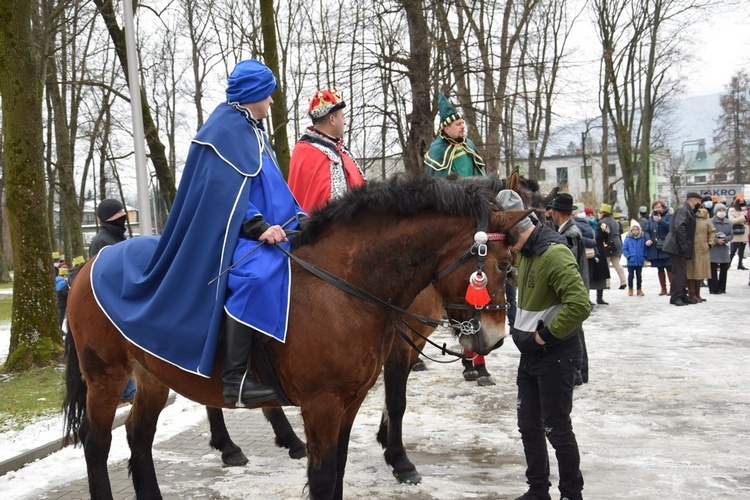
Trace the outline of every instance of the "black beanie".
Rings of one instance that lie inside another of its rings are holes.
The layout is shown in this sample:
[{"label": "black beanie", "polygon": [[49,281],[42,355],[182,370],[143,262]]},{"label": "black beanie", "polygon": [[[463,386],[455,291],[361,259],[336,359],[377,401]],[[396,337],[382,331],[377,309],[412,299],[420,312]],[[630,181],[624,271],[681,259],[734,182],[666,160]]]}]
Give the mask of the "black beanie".
[{"label": "black beanie", "polygon": [[104,222],[124,208],[121,202],[117,200],[113,199],[106,199],[102,200],[96,210],[97,216],[101,222]]}]

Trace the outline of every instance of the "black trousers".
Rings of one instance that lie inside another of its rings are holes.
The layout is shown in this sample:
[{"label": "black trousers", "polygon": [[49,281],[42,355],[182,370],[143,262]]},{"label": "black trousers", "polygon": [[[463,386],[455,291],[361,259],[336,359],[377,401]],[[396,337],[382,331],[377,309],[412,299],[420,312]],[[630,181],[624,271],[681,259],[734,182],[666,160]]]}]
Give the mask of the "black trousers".
[{"label": "black trousers", "polygon": [[744,242],[731,242],[730,264],[736,252],[738,256],[738,266],[742,266],[743,264],[744,255],[746,243]]},{"label": "black trousers", "polygon": [[719,263],[711,262],[711,277],[708,283],[709,292],[714,293],[726,293],[727,273],[731,263]]},{"label": "black trousers", "polygon": [[642,289],[642,266],[634,267],[636,266],[628,266],[628,276],[627,280],[628,288],[633,290],[633,286],[634,276],[636,283],[637,289]]},{"label": "black trousers", "polygon": [[687,259],[677,255],[670,254],[669,257],[672,267],[671,296],[670,301],[683,300],[687,300],[686,288],[687,286]]},{"label": "black trousers", "polygon": [[518,391],[517,412],[518,424],[522,439],[527,465],[526,474],[528,485],[544,487],[549,484],[550,468],[547,447],[547,439],[554,449],[557,460],[560,479],[559,489],[562,495],[575,498],[579,497],[583,488],[583,479],[580,469],[580,455],[570,416],[572,408],[576,372],[581,369],[582,348],[579,339],[569,339],[560,351],[534,359],[522,354],[519,365],[517,379]]}]

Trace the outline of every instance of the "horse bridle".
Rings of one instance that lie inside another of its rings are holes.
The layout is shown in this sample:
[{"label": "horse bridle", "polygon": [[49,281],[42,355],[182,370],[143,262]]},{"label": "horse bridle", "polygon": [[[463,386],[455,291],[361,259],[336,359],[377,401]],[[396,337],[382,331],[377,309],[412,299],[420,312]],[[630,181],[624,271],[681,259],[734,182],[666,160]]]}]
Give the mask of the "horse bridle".
[{"label": "horse bridle", "polygon": [[[432,282],[435,283],[446,277],[475,255],[477,259],[477,270],[469,277],[469,286],[476,288],[486,288],[488,281],[484,269],[488,249],[487,244],[491,241],[505,241],[505,233],[488,233],[480,229],[474,234],[474,244],[461,256],[436,275]],[[509,309],[507,304],[498,304],[472,305],[467,302],[461,303],[444,303],[443,307],[447,310],[474,310],[474,315],[472,319],[464,321],[453,320],[455,324],[448,326],[457,331],[457,335],[474,335],[481,329],[481,311],[496,311]],[[488,296],[493,297],[504,288],[505,280],[504,278],[497,290]],[[509,262],[512,262],[512,254],[508,248]],[[511,267],[504,271],[506,278]]]}]

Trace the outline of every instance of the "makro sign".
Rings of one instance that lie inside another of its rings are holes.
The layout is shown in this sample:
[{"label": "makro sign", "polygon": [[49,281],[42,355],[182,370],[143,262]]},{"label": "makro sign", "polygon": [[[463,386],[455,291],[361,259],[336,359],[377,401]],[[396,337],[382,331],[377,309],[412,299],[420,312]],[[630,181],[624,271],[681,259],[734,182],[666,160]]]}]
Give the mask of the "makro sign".
[{"label": "makro sign", "polygon": [[729,200],[735,197],[739,193],[744,193],[745,185],[694,185],[681,188],[680,193],[683,200],[689,191],[696,191],[702,195],[715,196]]}]

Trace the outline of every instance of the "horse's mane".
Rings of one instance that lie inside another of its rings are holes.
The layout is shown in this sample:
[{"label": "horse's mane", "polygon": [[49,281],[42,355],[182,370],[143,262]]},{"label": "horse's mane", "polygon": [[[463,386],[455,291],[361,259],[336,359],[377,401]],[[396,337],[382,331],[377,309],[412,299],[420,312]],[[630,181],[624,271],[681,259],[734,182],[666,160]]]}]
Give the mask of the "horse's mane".
[{"label": "horse's mane", "polygon": [[294,247],[314,242],[328,227],[350,220],[359,214],[367,212],[388,213],[404,216],[413,215],[423,212],[439,213],[455,216],[470,216],[479,219],[487,219],[492,209],[492,201],[498,192],[505,187],[505,180],[494,175],[483,177],[472,177],[446,180],[423,175],[404,175],[394,176],[385,180],[369,181],[360,187],[353,189],[344,196],[313,212],[304,224],[303,229],[293,240]]}]

